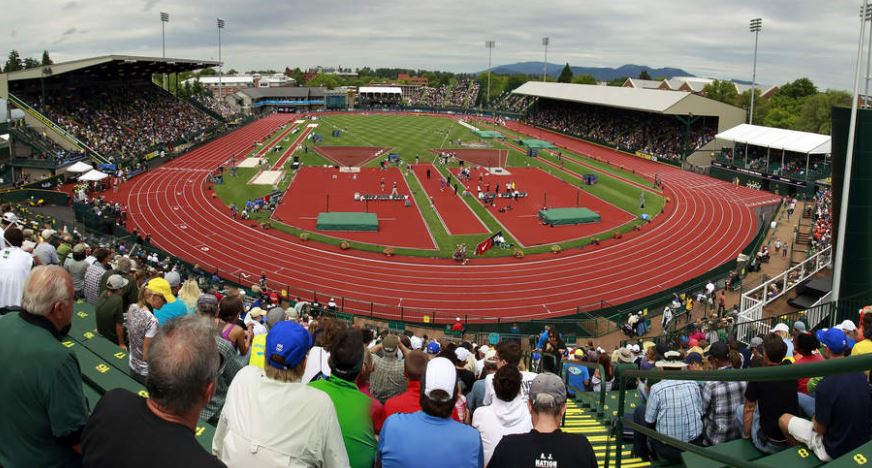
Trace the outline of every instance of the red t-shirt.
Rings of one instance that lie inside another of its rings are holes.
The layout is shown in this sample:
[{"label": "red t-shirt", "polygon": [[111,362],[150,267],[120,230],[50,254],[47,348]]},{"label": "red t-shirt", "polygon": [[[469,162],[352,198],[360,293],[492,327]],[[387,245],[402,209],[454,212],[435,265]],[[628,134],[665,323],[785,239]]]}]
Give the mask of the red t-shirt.
[{"label": "red t-shirt", "polygon": [[[384,404],[384,415],[385,419],[395,413],[414,413],[421,410],[420,401],[420,381],[415,381],[409,380],[407,390],[400,394],[386,400]],[[452,419],[462,422],[459,418],[456,407],[452,411]]]},{"label": "red t-shirt", "polygon": [[[801,356],[795,359],[795,364],[802,364],[807,363],[818,362],[824,360],[823,356],[817,353],[815,353],[809,356]],[[807,386],[810,378],[808,377],[798,379],[798,391],[805,394],[808,394],[808,390]]]},{"label": "red t-shirt", "polygon": [[463,326],[461,322],[455,322],[452,326],[452,331],[461,331],[463,330]]},{"label": "red t-shirt", "polygon": [[359,387],[359,391],[369,396],[371,400],[371,415],[375,434],[378,435],[386,418],[384,405],[378,400],[372,397],[369,387],[369,382],[365,385]]}]

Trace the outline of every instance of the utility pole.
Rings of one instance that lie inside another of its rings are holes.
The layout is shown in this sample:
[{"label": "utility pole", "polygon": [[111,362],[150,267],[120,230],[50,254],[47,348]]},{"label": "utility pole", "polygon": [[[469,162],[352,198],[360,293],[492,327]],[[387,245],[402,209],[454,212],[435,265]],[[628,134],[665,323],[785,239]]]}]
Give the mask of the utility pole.
[{"label": "utility pole", "polygon": [[543,77],[542,81],[545,82],[547,75],[547,64],[548,66],[547,58],[549,42],[550,42],[549,37],[542,37],[542,44],[544,47],[544,52],[543,73]]}]

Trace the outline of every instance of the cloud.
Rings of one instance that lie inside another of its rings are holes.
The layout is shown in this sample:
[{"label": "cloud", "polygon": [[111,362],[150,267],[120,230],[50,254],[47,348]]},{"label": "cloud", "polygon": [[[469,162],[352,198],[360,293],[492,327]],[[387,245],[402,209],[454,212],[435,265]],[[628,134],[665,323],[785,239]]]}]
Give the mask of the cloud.
[{"label": "cloud", "polygon": [[[159,8],[172,16],[165,29],[168,56],[217,59],[216,17],[226,18],[227,26],[222,32],[222,55],[227,67],[241,70],[326,65],[420,68],[472,73],[486,68],[488,55],[483,41],[496,40],[492,64],[543,60],[542,36],[550,36],[549,62],[582,66],[618,66],[629,63],[660,67],[676,67],[704,77],[750,79],[755,36],[748,31],[749,18],[763,17],[763,30],[759,36],[758,82],[777,85],[806,75],[822,88],[850,88],[859,27],[856,0],[773,0],[765,2],[734,0],[701,3],[697,0],[659,0],[647,2],[581,2],[577,0],[499,1],[440,0],[436,2],[411,2],[407,0],[320,0],[316,2],[280,2],[224,0],[161,0]],[[4,10],[4,23],[17,25],[5,47],[36,53],[47,47],[58,61],[112,53],[160,55],[161,32],[156,0],[142,0],[141,9],[129,8],[130,0],[105,0],[90,2],[70,0],[59,9],[12,1]],[[88,24],[89,34],[81,34],[82,24]]]}]

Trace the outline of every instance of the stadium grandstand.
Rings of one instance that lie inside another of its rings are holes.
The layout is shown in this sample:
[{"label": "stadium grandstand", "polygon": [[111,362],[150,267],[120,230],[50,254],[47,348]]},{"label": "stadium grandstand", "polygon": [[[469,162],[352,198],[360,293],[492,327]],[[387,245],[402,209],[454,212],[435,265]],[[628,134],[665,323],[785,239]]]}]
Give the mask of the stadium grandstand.
[{"label": "stadium grandstand", "polygon": [[400,87],[390,86],[377,87],[368,86],[358,88],[357,99],[357,105],[361,108],[371,108],[396,107],[402,104],[403,97],[403,93]]},{"label": "stadium grandstand", "polygon": [[322,87],[256,87],[243,89],[228,97],[227,100],[233,102],[244,113],[248,115],[260,115],[271,112],[292,113],[325,110],[327,105],[327,89]]},{"label": "stadium grandstand", "polygon": [[516,95],[536,98],[536,102],[527,115],[527,121],[538,126],[548,128],[617,148],[647,159],[680,162],[697,152],[706,157],[715,148],[714,135],[744,122],[744,113],[742,109],[702,97],[689,92],[674,92],[664,93],[657,90],[560,83],[528,82],[511,92]]}]

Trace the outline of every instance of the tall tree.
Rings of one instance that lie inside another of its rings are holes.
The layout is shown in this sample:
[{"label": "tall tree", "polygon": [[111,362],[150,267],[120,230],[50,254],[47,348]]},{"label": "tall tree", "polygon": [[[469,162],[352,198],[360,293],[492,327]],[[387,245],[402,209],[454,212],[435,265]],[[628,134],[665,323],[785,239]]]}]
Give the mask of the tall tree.
[{"label": "tall tree", "polygon": [[570,83],[573,77],[573,73],[568,63],[566,63],[559,76],[557,81],[563,83]]},{"label": "tall tree", "polygon": [[26,57],[23,61],[23,67],[25,70],[30,69],[36,68],[40,66],[40,62],[35,59],[31,57]]},{"label": "tall tree", "polygon": [[794,82],[787,83],[780,87],[778,94],[795,99],[815,95],[818,91],[812,81],[804,77],[793,81]]},{"label": "tall tree", "polygon": [[3,73],[7,73],[22,70],[23,68],[23,64],[19,54],[16,50],[12,49],[10,52],[6,63],[3,69]]},{"label": "tall tree", "polygon": [[732,105],[736,104],[738,96],[738,93],[735,86],[732,82],[728,81],[715,80],[704,87],[703,92],[706,97],[715,100]]},{"label": "tall tree", "polygon": [[834,106],[850,106],[851,102],[851,96],[848,92],[841,91],[827,90],[827,91],[809,96],[803,99],[798,111],[798,115],[795,124],[795,129],[799,130],[825,134],[831,134],[831,111]]},{"label": "tall tree", "polygon": [[41,65],[44,66],[52,65],[53,61],[50,59],[49,54],[46,49],[45,51],[44,49],[41,60]]},{"label": "tall tree", "polygon": [[648,71],[649,70],[643,69],[640,73],[638,77],[638,79],[643,80],[650,80],[652,79]]}]

